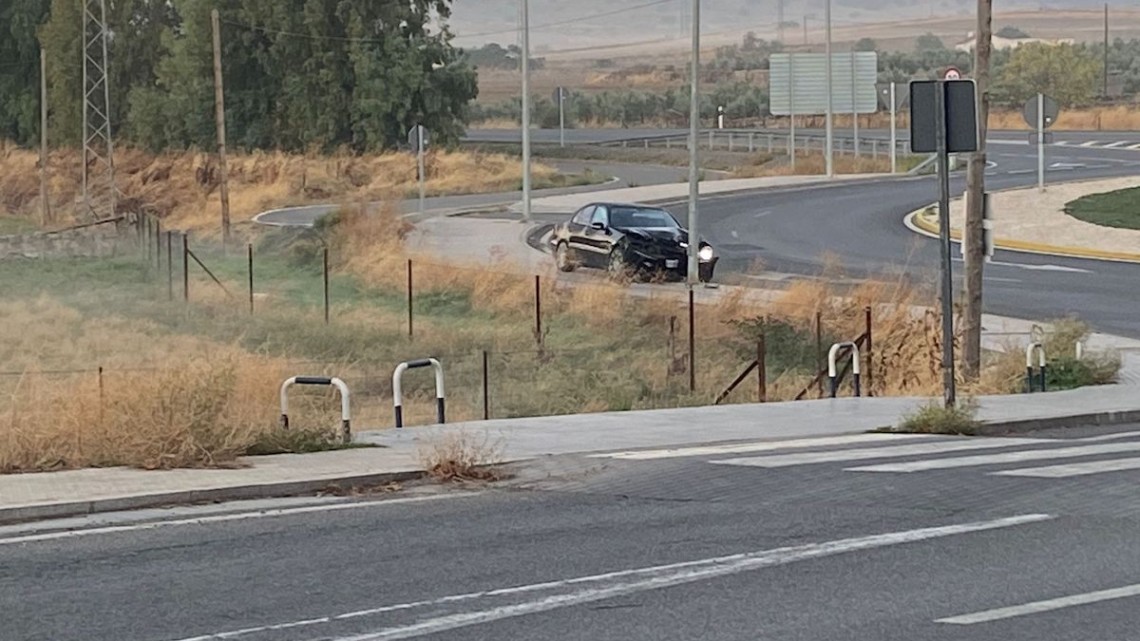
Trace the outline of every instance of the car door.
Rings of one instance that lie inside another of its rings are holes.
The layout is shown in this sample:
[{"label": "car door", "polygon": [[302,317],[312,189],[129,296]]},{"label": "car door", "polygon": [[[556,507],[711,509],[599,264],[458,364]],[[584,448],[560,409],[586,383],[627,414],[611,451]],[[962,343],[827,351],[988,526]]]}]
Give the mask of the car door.
[{"label": "car door", "polygon": [[566,225],[569,254],[571,260],[578,262],[584,262],[585,257],[590,253],[585,249],[586,235],[594,210],[594,205],[589,205],[577,211]]},{"label": "car door", "polygon": [[[603,205],[597,205],[594,210],[589,225],[585,228],[583,247],[583,262],[593,267],[604,268],[608,265],[609,255],[612,248],[613,237],[612,232],[609,228],[609,215],[608,208]],[[600,224],[602,229],[595,228]]]}]

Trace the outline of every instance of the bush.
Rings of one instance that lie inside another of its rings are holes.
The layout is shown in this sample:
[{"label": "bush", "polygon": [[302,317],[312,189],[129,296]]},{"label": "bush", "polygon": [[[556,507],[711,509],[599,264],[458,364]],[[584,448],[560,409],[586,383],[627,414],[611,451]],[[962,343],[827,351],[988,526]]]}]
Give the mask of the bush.
[{"label": "bush", "polygon": [[1119,359],[1100,356],[1096,357],[1090,356],[1078,361],[1075,357],[1067,356],[1049,360],[1046,374],[1047,390],[1054,391],[1073,389],[1089,386],[1110,384],[1114,382],[1120,365]]},{"label": "bush", "polygon": [[895,431],[910,433],[969,435],[975,434],[981,423],[976,419],[977,403],[972,399],[965,399],[955,406],[948,408],[943,405],[941,401],[933,401],[922,406],[916,411],[905,416]]}]

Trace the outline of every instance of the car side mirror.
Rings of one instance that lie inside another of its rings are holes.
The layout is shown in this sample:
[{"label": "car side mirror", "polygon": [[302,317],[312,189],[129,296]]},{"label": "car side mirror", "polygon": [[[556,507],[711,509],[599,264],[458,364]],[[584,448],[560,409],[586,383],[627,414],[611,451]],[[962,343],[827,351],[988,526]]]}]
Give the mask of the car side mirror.
[{"label": "car side mirror", "polygon": [[590,225],[592,229],[605,232],[608,232],[608,228],[606,224],[601,222],[594,222]]}]

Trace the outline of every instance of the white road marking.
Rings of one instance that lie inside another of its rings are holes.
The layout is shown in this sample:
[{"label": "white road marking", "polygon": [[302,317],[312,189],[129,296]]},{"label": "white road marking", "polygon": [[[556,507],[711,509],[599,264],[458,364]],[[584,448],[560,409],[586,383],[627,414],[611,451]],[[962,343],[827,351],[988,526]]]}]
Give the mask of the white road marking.
[{"label": "white road marking", "polygon": [[855,461],[882,458],[890,458],[960,451],[1013,447],[1018,445],[1041,444],[1046,441],[1039,439],[1002,438],[1000,439],[965,439],[888,447],[853,449],[741,458],[718,460],[710,463],[753,467],[774,468],[833,462]]},{"label": "white road marking", "polygon": [[1006,619],[1106,601],[1140,596],[1140,584],[1125,587],[1093,592],[1034,602],[1016,606],[995,609],[935,620],[939,623],[962,625],[969,625]]},{"label": "white road marking", "polygon": [[142,531],[177,526],[206,524],[264,518],[270,518],[300,514],[381,507],[394,505],[425,502],[474,496],[476,493],[455,493],[413,497],[307,506],[215,515],[191,518],[82,529],[0,538],[0,546],[36,542],[136,531]]},{"label": "white road marking", "polygon": [[849,469],[848,471],[905,473],[999,464],[1018,463],[1029,461],[1079,457],[1115,453],[1140,451],[1140,442],[1113,443],[1049,449],[1039,449],[997,454],[945,458],[911,462],[876,465]]},{"label": "white road marking", "polygon": [[1070,145],[1070,141],[1064,140],[1060,141],[1057,141],[1055,144],[1058,146],[1068,146]]},{"label": "white road marking", "polygon": [[754,218],[758,219],[769,215],[772,213],[772,210],[761,210],[754,215]]},{"label": "white road marking", "polygon": [[1023,468],[991,473],[991,475],[1017,477],[1058,479],[1140,469],[1140,458],[1123,458],[1125,459],[1102,460],[1083,463],[1076,463],[1030,468]]},{"label": "white road marking", "polygon": [[617,452],[593,455],[594,458],[608,458],[626,460],[652,460],[695,456],[773,451],[787,449],[819,447],[904,440],[928,439],[937,438],[928,435],[906,434],[887,434],[873,433],[831,437],[799,439],[791,440],[685,447],[651,450]]},{"label": "white road marking", "polygon": [[737,231],[733,230],[732,232],[731,230],[731,235],[734,239],[738,239],[739,237],[739,235]]},{"label": "white road marking", "polygon": [[1090,437],[1085,437],[1073,440],[1084,442],[1094,442],[1115,440],[1140,436],[1140,431],[1132,431],[1128,432],[1122,432]]},{"label": "white road marking", "polygon": [[1085,167],[1085,165],[1081,163],[1055,162],[1050,165],[1050,169],[1073,169]]},{"label": "white road marking", "polygon": [[1136,144],[1128,145],[1127,149],[1132,150],[1140,150],[1140,143]]},{"label": "white road marking", "polygon": [[1048,271],[1074,273],[1095,273],[1090,270],[1050,264],[1039,265],[1019,264],[1014,266],[1024,269],[1034,271]]},{"label": "white road marking", "polygon": [[1130,144],[1130,141],[1117,141],[1105,145],[1105,148],[1113,148],[1113,149],[1122,147],[1126,145]]},{"label": "white road marking", "polygon": [[1087,141],[1078,145],[1084,148],[1091,148],[1100,145],[1100,141]]},{"label": "white road marking", "polygon": [[1031,169],[1023,169],[1019,170],[1011,170],[1006,173],[1013,175],[1026,174],[1033,173],[1037,170]]},{"label": "white road marking", "polygon": [[[1047,514],[1025,514],[1001,519],[880,534],[633,569],[534,584],[448,596],[437,599],[385,606],[343,614],[184,638],[177,641],[217,641],[290,627],[294,628],[399,611],[429,609],[428,617],[410,624],[387,627],[368,633],[345,637],[318,637],[328,641],[384,641],[413,638],[632,594],[714,579],[756,570],[836,555],[1038,523],[1056,518]],[[496,605],[475,603],[472,607],[482,608],[448,614],[437,614],[441,606],[473,601],[484,601],[544,592],[528,600]]]}]

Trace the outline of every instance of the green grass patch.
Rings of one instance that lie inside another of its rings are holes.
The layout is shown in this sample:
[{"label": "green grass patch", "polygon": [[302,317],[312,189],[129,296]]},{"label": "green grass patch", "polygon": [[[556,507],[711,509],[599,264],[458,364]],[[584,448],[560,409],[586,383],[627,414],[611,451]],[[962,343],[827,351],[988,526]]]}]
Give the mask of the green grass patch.
[{"label": "green grass patch", "polygon": [[947,407],[940,401],[933,401],[924,405],[917,410],[905,416],[897,427],[890,431],[909,433],[964,435],[975,435],[981,424],[976,418],[977,404],[971,399],[967,399],[952,407]]},{"label": "green grass patch", "polygon": [[1066,213],[1080,220],[1098,225],[1126,229],[1140,229],[1140,186],[1104,193],[1087,195],[1068,203],[1065,207]]}]

